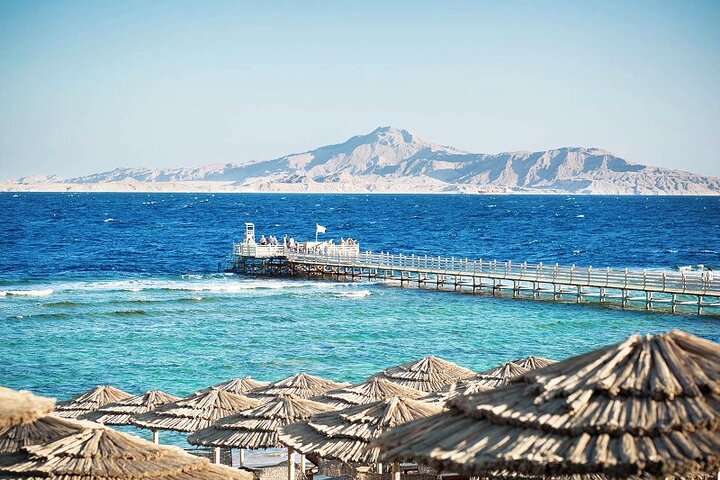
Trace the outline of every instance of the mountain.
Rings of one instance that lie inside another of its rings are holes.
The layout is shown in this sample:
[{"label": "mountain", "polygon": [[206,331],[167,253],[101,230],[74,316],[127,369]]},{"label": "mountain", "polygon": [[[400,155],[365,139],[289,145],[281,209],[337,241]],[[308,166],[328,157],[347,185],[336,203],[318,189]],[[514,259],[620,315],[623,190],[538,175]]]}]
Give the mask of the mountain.
[{"label": "mountain", "polygon": [[720,194],[720,178],[632,163],[597,148],[561,148],[547,151],[488,154],[472,153],[432,143],[406,130],[382,126],[367,135],[355,136],[345,142],[271,160],[234,164],[217,164],[194,168],[149,169],[145,168],[120,168],[107,172],[61,180],[55,177],[30,177],[1,185],[2,190],[102,190],[281,191],[294,192],[427,192],[633,194]]}]

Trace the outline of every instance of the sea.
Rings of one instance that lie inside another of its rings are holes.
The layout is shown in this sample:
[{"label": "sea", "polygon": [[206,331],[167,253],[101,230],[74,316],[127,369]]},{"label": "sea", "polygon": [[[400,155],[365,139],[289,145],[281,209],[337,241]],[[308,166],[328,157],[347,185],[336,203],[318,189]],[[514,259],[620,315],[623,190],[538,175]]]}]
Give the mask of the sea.
[{"label": "sea", "polygon": [[433,354],[480,372],[508,360],[532,354],[558,360],[619,341],[632,334],[680,329],[720,342],[720,317],[609,308],[594,304],[557,303],[401,288],[375,283],[354,283],[245,277],[221,272],[235,241],[241,241],[245,222],[254,222],[258,235],[291,236],[298,240],[314,239],[316,223],[327,227],[322,239],[354,237],[365,251],[583,265],[661,269],[700,265],[720,267],[720,197],[410,195],[50,193],[0,193],[0,384],[64,400],[98,384],[110,384],[136,394],[155,387],[180,396],[233,377],[248,376],[271,381],[302,371],[340,381],[357,382],[390,365]]}]

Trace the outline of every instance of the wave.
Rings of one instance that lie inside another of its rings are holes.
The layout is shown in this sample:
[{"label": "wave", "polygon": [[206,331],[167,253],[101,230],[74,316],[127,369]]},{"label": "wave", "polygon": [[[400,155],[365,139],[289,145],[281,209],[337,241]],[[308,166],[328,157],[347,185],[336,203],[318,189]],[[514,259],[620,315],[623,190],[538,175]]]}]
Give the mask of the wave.
[{"label": "wave", "polygon": [[106,218],[104,221],[105,223],[112,222],[115,220],[112,218]]},{"label": "wave", "polygon": [[51,302],[42,304],[41,306],[46,307],[72,307],[78,305],[76,302],[70,301],[59,301],[57,302]]},{"label": "wave", "polygon": [[368,290],[357,290],[359,291],[341,292],[333,292],[333,296],[344,298],[362,298],[370,296],[371,292]]},{"label": "wave", "polygon": [[0,291],[0,297],[10,296],[31,297],[40,297],[52,295],[54,290],[49,288],[47,289],[25,290],[14,290]]},{"label": "wave", "polygon": [[140,309],[136,310],[124,310],[114,311],[110,313],[111,315],[126,316],[139,316],[148,315],[148,312],[144,310],[138,310]]}]

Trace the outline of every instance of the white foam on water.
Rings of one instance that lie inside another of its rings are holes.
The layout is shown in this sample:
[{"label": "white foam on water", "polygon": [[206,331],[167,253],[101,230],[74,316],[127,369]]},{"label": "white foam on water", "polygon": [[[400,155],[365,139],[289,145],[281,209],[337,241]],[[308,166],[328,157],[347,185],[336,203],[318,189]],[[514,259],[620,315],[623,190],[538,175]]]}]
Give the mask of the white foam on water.
[{"label": "white foam on water", "polygon": [[106,218],[104,221],[105,223],[112,222],[115,220],[112,218]]},{"label": "white foam on water", "polygon": [[11,296],[34,297],[39,297],[48,296],[53,294],[54,290],[48,288],[46,289],[24,290],[14,290],[0,291],[0,297]]},{"label": "white foam on water", "polygon": [[335,296],[343,298],[362,298],[370,296],[371,292],[368,290],[357,290],[359,291],[338,292],[334,292]]},{"label": "white foam on water", "polygon": [[585,218],[585,215],[583,214],[579,214],[574,218]]}]

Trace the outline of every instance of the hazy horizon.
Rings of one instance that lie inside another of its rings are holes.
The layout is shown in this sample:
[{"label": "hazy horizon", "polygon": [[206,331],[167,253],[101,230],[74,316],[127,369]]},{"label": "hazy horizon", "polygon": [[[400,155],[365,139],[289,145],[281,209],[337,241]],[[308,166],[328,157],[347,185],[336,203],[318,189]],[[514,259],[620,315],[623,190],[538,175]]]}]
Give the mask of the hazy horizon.
[{"label": "hazy horizon", "polygon": [[720,94],[720,4],[713,2],[634,2],[513,2],[375,3],[315,2],[301,5],[234,2],[78,2],[33,3],[0,0],[0,179],[51,174],[69,177],[127,167],[156,168],[265,160],[337,143],[386,125],[406,129],[432,142],[478,153],[548,150],[563,147],[602,148],[631,162],[720,176]]}]

